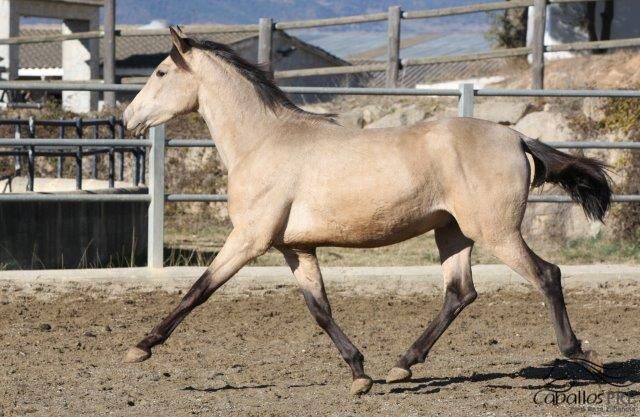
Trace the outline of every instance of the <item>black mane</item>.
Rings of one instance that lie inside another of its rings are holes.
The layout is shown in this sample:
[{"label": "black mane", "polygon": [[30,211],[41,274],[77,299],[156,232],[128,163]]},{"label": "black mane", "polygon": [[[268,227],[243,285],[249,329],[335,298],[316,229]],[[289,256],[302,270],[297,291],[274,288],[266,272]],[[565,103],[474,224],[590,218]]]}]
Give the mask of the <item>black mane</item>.
[{"label": "black mane", "polygon": [[[253,85],[258,96],[265,106],[275,113],[278,107],[282,107],[307,116],[329,121],[334,122],[335,114],[319,114],[305,111],[294,104],[286,95],[275,83],[270,72],[264,70],[258,65],[253,64],[241,57],[227,45],[207,40],[201,40],[190,38],[185,38],[185,40],[190,47],[201,49],[209,52],[234,68],[246,79]],[[188,70],[186,63],[174,47],[172,50],[171,57],[178,66]]]}]

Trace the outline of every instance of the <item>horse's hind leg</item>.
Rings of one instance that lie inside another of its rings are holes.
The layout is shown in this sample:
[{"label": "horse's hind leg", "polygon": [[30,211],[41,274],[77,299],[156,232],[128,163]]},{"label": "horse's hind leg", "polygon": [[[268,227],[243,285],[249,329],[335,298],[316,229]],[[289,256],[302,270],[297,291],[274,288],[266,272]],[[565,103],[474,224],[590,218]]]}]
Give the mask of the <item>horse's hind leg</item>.
[{"label": "horse's hind leg", "polygon": [[386,379],[388,383],[403,381],[411,377],[410,367],[415,364],[424,362],[429,351],[435,343],[459,313],[468,305],[474,301],[477,295],[473,285],[470,260],[473,242],[463,235],[456,221],[452,220],[447,226],[435,230],[435,236],[443,269],[445,291],[444,296],[444,303],[436,318],[432,321],[422,335],[418,338],[404,355],[400,357],[395,366],[389,373]]},{"label": "horse's hind leg", "polygon": [[365,374],[363,366],[364,357],[335,322],[332,316],[331,309],[324,287],[321,273],[315,253],[315,249],[299,249],[279,248],[283,253],[288,264],[292,270],[302,291],[306,303],[311,313],[318,324],[331,338],[343,358],[351,368],[353,379],[351,394],[360,395],[369,391],[372,385],[372,379]]},{"label": "horse's hind leg", "polygon": [[577,361],[597,372],[602,370],[602,366],[594,351],[583,351],[580,342],[575,335],[571,327],[565,304],[561,282],[561,272],[558,266],[545,261],[535,254],[527,245],[519,232],[515,232],[509,236],[490,246],[494,254],[501,259],[504,263],[526,279],[539,289],[545,297],[547,303],[557,339],[558,346],[562,354],[569,358]]}]

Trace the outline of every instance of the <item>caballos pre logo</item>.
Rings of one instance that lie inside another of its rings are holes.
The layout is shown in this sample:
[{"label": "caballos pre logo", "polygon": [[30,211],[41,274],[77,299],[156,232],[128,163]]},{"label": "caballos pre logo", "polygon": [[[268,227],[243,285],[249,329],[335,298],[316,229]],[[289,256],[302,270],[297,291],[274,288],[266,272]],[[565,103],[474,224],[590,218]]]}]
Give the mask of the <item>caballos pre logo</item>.
[{"label": "caballos pre logo", "polygon": [[599,412],[640,413],[640,392],[626,388],[638,381],[637,370],[633,371],[621,366],[610,366],[604,369],[589,363],[574,363],[561,360],[556,360],[545,378],[545,386],[533,394],[533,402],[538,405],[562,406],[579,408],[584,411]]}]

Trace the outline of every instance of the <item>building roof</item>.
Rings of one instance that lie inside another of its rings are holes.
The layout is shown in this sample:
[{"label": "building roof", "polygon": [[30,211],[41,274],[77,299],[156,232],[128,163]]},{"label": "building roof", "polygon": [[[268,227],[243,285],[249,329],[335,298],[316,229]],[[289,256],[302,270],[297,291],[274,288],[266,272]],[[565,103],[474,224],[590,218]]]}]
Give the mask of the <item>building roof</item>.
[{"label": "building roof", "polygon": [[[149,66],[149,57],[155,55],[162,59],[167,55],[171,47],[171,39],[169,34],[161,35],[116,37],[116,56],[117,66],[135,67],[144,66]],[[24,44],[20,46],[19,61],[19,68],[62,68],[61,42],[49,42],[47,43],[40,43]],[[197,37],[214,41],[225,44],[232,45],[244,40],[257,37],[257,33],[245,32],[229,32],[201,35]],[[31,25],[21,27],[19,36],[28,36],[60,34],[60,25]],[[103,48],[100,48],[102,56]]]},{"label": "building roof", "polygon": [[[411,66],[401,69],[399,73],[399,87],[408,88],[413,88],[418,84],[436,83],[445,81],[470,79],[478,77],[482,77],[500,75],[505,72],[505,61],[498,59],[489,60],[458,62],[430,64]],[[371,87],[384,87],[386,82],[386,76],[385,72],[372,72],[367,84]],[[382,61],[362,60],[352,60],[352,64],[356,65],[378,63]]]}]

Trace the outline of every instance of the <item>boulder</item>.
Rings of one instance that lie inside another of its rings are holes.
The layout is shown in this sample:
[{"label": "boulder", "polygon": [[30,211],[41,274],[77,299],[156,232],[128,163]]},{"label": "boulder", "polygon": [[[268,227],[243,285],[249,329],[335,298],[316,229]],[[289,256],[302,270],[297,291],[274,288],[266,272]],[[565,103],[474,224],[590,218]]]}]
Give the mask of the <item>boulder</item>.
[{"label": "boulder", "polygon": [[356,128],[362,128],[365,124],[362,111],[361,109],[355,109],[345,113],[340,113],[337,118],[337,122],[341,125],[345,127]]},{"label": "boulder", "polygon": [[586,117],[591,120],[597,122],[604,120],[605,116],[606,99],[602,98],[592,97],[588,97],[583,99],[582,110]]},{"label": "boulder", "polygon": [[[544,204],[528,204],[522,224],[522,231],[526,238],[548,239],[555,241],[560,241],[597,236],[603,229],[602,223],[588,220],[584,214],[582,207],[576,204]],[[552,194],[564,195],[565,193],[557,188]],[[531,194],[537,194],[536,191]]]},{"label": "boulder", "polygon": [[304,104],[306,105],[301,105],[299,106],[302,110],[313,113],[323,114],[330,113],[330,111],[325,107],[321,105],[317,104]]},{"label": "boulder", "polygon": [[515,125],[514,129],[532,138],[547,141],[571,141],[575,140],[577,135],[570,129],[566,118],[561,113],[539,112],[534,112],[525,116]]},{"label": "boulder", "polygon": [[407,106],[409,107],[400,108],[366,126],[366,128],[385,128],[409,125],[416,123],[425,119],[426,113],[425,111],[414,106]]},{"label": "boulder", "polygon": [[489,100],[478,104],[474,107],[474,117],[498,123],[512,125],[517,123],[524,115],[527,109],[528,105],[525,103]]},{"label": "boulder", "polygon": [[362,116],[365,124],[369,124],[381,118],[384,113],[381,107],[374,105],[368,105],[362,108]]}]

